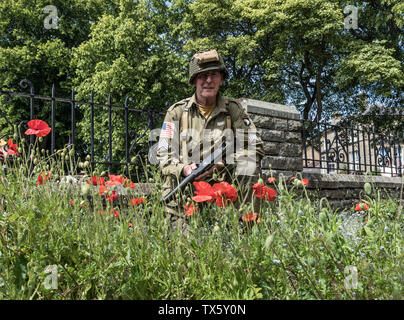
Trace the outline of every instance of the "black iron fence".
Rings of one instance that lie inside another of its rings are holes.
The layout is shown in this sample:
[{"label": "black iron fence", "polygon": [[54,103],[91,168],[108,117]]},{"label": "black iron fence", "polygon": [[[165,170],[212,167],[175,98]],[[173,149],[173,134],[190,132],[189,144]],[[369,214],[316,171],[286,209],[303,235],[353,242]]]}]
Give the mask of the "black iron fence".
[{"label": "black iron fence", "polygon": [[[56,96],[54,85],[49,96],[35,95],[33,84],[28,80],[22,80],[19,85],[25,89],[29,88],[29,93],[0,90],[0,96],[8,96],[8,103],[12,102],[14,97],[29,99],[29,120],[36,118],[36,104],[43,102],[50,104],[49,119],[41,119],[49,123],[52,129],[48,140],[48,147],[52,155],[55,151],[56,147],[61,145],[74,146],[76,152],[82,155],[89,155],[92,170],[97,166],[107,167],[110,173],[116,173],[125,167],[125,174],[129,177],[129,166],[139,164],[138,160],[133,160],[135,155],[142,159],[153,160],[157,146],[158,134],[150,134],[153,129],[160,128],[166,111],[141,110],[131,107],[134,100],[130,97],[126,97],[123,105],[113,104],[109,95],[106,103],[98,103],[94,101],[94,93],[91,92],[89,101],[76,100],[76,92],[71,90],[71,98],[61,98]],[[303,121],[302,135],[303,151],[303,170],[325,173],[370,174],[381,175],[402,176],[404,171],[404,160],[403,156],[404,140],[403,133],[378,132],[372,127],[350,123],[345,125],[341,122],[335,125],[322,122],[315,122]],[[65,135],[58,135],[56,114],[62,110],[66,117],[66,110],[70,110],[68,118],[62,120],[71,124]],[[5,105],[0,105],[0,114],[9,125],[10,131],[1,134],[0,138],[11,134],[13,125],[3,111]],[[17,125],[21,127],[27,124],[27,120]],[[35,138],[31,136],[30,141],[32,144]]]},{"label": "black iron fence", "polygon": [[378,131],[373,127],[367,125],[341,122],[334,125],[322,122],[317,122],[303,121],[302,137],[303,145],[303,167],[305,171],[325,173],[367,174],[391,176],[402,176],[404,169],[404,159],[403,155],[404,141],[403,132]]},{"label": "black iron fence", "polygon": [[[52,87],[50,96],[35,95],[34,87],[30,81],[25,79],[20,82],[20,86],[25,89],[29,87],[29,93],[0,90],[0,96],[8,96],[8,101],[0,107],[0,114],[6,121],[10,130],[2,131],[0,139],[13,134],[13,124],[3,111],[7,104],[12,102],[15,97],[29,100],[29,119],[18,124],[20,133],[25,131],[27,122],[37,117],[37,112],[44,103],[48,105],[49,109],[48,119],[40,118],[50,125],[51,131],[46,140],[46,147],[53,155],[57,147],[63,146],[74,147],[74,151],[84,156],[89,154],[92,171],[96,166],[106,167],[110,173],[116,173],[125,167],[125,174],[129,177],[129,165],[139,165],[139,158],[144,164],[151,147],[157,143],[149,140],[151,130],[160,126],[166,112],[137,109],[133,107],[133,99],[129,96],[125,98],[123,106],[112,103],[110,94],[106,103],[99,103],[94,101],[94,92],[90,94],[89,101],[76,100],[76,94],[74,90],[71,91],[71,98],[56,97],[55,86]],[[63,135],[58,134],[58,122],[70,123],[70,129]],[[57,119],[57,115],[62,112],[67,119]],[[35,137],[31,136],[29,141],[33,143]],[[67,109],[71,111],[66,113]]]}]

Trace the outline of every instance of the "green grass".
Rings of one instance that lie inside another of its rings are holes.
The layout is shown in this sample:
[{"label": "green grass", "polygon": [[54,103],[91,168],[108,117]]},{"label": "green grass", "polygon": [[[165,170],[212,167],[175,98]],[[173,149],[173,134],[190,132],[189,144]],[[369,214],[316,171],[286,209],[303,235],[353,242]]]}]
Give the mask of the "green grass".
[{"label": "green grass", "polygon": [[[34,171],[30,172],[27,158],[22,155],[18,160],[8,164],[8,174],[0,177],[0,299],[403,299],[403,218],[397,200],[377,200],[377,191],[363,199],[371,208],[363,213],[332,211],[324,198],[321,202],[309,199],[305,194],[298,198],[295,193],[296,186],[276,183],[278,196],[275,202],[265,202],[259,216],[264,220],[260,223],[246,223],[240,220],[240,212],[231,205],[223,209],[211,203],[187,219],[189,227],[187,232],[172,228],[166,221],[160,191],[161,180],[157,168],[145,168],[156,187],[143,204],[133,207],[122,197],[111,203],[105,201],[95,191],[88,195],[87,191],[68,183],[60,183],[63,168],[77,169],[78,163],[63,149],[53,158],[46,157],[44,153],[37,152]],[[49,275],[44,269],[50,265],[57,265],[57,289],[46,289],[44,282]],[[47,169],[53,173],[45,184],[36,186],[37,175]],[[357,271],[357,286],[345,282],[354,276],[352,267]],[[108,212],[112,209],[119,210],[119,218]],[[128,190],[135,196],[138,189]]]}]

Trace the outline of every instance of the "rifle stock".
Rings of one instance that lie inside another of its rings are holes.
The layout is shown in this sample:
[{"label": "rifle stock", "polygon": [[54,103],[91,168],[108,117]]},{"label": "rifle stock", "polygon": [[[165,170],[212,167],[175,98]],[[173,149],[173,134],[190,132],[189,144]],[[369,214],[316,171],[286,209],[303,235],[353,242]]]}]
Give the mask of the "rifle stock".
[{"label": "rifle stock", "polygon": [[232,144],[227,144],[223,143],[223,144],[220,148],[216,150],[203,160],[199,167],[181,181],[181,183],[176,186],[171,192],[164,197],[164,202],[170,202],[173,197],[176,193],[185,188],[187,184],[191,182],[198,176],[207,170],[212,166],[213,166],[215,162],[218,158],[222,158],[222,156],[229,147]]}]

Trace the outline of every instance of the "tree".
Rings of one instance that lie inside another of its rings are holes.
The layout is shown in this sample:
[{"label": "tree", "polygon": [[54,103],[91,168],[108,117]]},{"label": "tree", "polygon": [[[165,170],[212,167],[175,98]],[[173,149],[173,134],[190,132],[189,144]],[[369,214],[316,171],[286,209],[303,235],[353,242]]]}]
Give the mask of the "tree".
[{"label": "tree", "polygon": [[[91,25],[97,21],[100,14],[106,11],[114,11],[114,0],[92,0],[85,2],[78,0],[56,0],[52,3],[57,12],[53,11],[43,12],[50,1],[38,0],[5,0],[0,3],[0,88],[12,91],[21,91],[22,89],[19,85],[20,80],[27,79],[31,81],[37,94],[49,96],[51,92],[52,84],[55,84],[56,94],[63,97],[69,97],[72,84],[72,72],[70,65],[72,49],[88,38]],[[29,100],[16,98],[10,103],[6,103],[7,97],[2,96],[1,103],[3,112],[12,123],[18,124],[23,120],[29,120]],[[70,128],[69,118],[70,110],[64,105],[58,105],[56,120],[57,135],[63,139],[65,144],[68,140],[68,132]],[[34,111],[35,116],[49,122],[50,104],[35,100]],[[4,118],[0,118],[0,127],[3,131],[7,130],[7,124]],[[57,22],[48,18],[53,15],[58,17]]]},{"label": "tree", "polygon": [[304,119],[315,118],[319,120],[337,110],[347,114],[358,110],[358,94],[365,89],[374,98],[388,98],[392,104],[397,104],[398,98],[402,96],[403,76],[402,18],[400,9],[403,5],[398,1],[375,1],[353,2],[360,10],[358,30],[345,30],[343,8],[350,3],[346,1],[303,0],[255,0],[215,1],[198,0],[194,1],[176,1],[177,5],[187,9],[188,13],[181,22],[182,33],[185,43],[184,50],[189,52],[208,47],[216,47],[223,53],[231,71],[231,81],[226,91],[238,96],[247,94],[252,97],[273,102],[297,105]]},{"label": "tree", "polygon": [[[90,92],[94,92],[96,101],[105,103],[110,93],[115,104],[123,105],[126,95],[134,98],[130,107],[145,111],[163,111],[163,115],[155,121],[155,125],[161,123],[166,108],[176,101],[183,98],[187,89],[186,74],[186,59],[170,49],[170,34],[165,19],[168,14],[167,7],[163,1],[138,1],[120,0],[118,11],[115,15],[104,14],[92,28],[89,39],[73,50],[71,69],[75,71],[73,81],[78,93],[78,99],[89,100]],[[101,161],[108,157],[109,144],[107,139],[109,119],[107,109],[102,110],[98,108],[95,117],[96,146],[97,160]],[[112,121],[113,133],[113,141],[112,146],[114,155],[120,160],[124,159],[123,147],[125,137],[124,130],[123,112],[114,112]],[[148,120],[146,112],[136,112],[130,114],[130,130],[139,134],[145,130]],[[83,110],[83,120],[79,125],[82,138],[86,141],[90,141],[90,111],[87,105]],[[146,144],[149,135],[145,135],[140,143]],[[136,149],[132,156],[140,149]]]}]

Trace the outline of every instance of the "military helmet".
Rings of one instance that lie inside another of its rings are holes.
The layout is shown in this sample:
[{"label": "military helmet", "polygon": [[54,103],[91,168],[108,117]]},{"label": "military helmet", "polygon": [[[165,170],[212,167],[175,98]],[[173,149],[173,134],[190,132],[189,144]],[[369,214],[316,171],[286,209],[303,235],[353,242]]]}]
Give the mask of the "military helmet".
[{"label": "military helmet", "polygon": [[225,80],[228,76],[228,72],[225,65],[223,60],[216,50],[203,50],[205,51],[200,51],[193,56],[190,62],[189,67],[189,84],[191,84],[196,76],[200,73],[211,70],[218,70],[222,72]]}]

